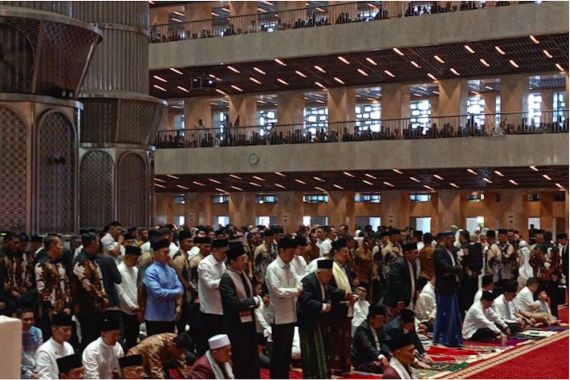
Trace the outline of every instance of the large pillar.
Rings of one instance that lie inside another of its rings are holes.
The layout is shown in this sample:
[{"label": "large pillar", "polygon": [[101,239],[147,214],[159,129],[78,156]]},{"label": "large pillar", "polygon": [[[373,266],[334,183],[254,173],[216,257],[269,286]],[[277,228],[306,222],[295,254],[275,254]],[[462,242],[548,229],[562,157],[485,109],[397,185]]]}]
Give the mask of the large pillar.
[{"label": "large pillar", "polygon": [[410,86],[397,83],[382,85],[382,103],[381,101],[382,127],[388,132],[397,132],[401,137],[403,134],[403,130],[404,126],[407,127],[407,121],[402,122],[398,119],[405,119],[410,117]]},{"label": "large pillar", "polygon": [[277,9],[280,14],[280,18],[283,24],[287,24],[292,25],[300,18],[306,18],[306,10],[303,8],[306,8],[305,1],[277,1]]},{"label": "large pillar", "polygon": [[356,98],[354,89],[342,87],[337,88],[329,88],[327,92],[328,98],[327,96],[328,117],[329,129],[333,129],[337,132],[338,136],[343,136],[345,127],[350,134],[354,133],[355,122],[353,122],[356,118],[355,114]]},{"label": "large pillar", "polygon": [[292,133],[298,130],[302,132],[304,120],[304,113],[305,101],[303,92],[286,91],[278,93],[277,114],[278,123],[276,131],[278,134],[282,133],[285,137],[288,133]]},{"label": "large pillar", "polygon": [[492,134],[495,128],[495,118],[494,114],[497,112],[496,107],[496,98],[497,94],[494,92],[489,92],[485,93],[481,93],[481,97],[485,100],[484,113],[489,116],[485,116],[485,126],[486,134]]},{"label": "large pillar", "polygon": [[211,32],[212,26],[212,17],[211,13],[213,6],[213,2],[193,2],[185,5],[184,18],[185,23],[185,28],[189,38],[196,38],[200,37],[202,32]]},{"label": "large pillar", "polygon": [[546,89],[541,91],[541,112],[542,114],[541,121],[548,123],[552,122],[553,100],[555,91],[551,89]]},{"label": "large pillar", "polygon": [[256,96],[248,95],[230,95],[229,98],[229,108],[230,122],[235,126],[236,121],[239,116],[239,126],[255,126],[257,123],[257,101]]},{"label": "large pillar", "polygon": [[209,98],[186,98],[184,101],[184,113],[185,129],[189,129],[193,128],[198,123],[201,118],[203,124],[207,128],[212,128],[212,114],[210,100]]},{"label": "large pillar", "polygon": [[462,219],[461,212],[461,198],[460,191],[454,190],[440,190],[438,193],[438,223],[440,231],[447,230],[454,224],[460,226],[465,224],[465,220]]},{"label": "large pillar", "polygon": [[103,42],[96,51],[93,61],[88,70],[80,96],[85,108],[80,139],[80,224],[81,228],[99,228],[115,218],[128,226],[150,226],[151,220],[153,191],[152,182],[153,172],[152,151],[146,148],[153,143],[156,130],[166,114],[165,103],[148,95],[148,17],[149,11],[147,2],[129,2],[109,1],[105,2],[73,2],[73,16],[84,21],[98,24],[103,29]]},{"label": "large pillar", "polygon": [[[439,120],[438,127],[441,127],[443,124],[448,123],[456,130],[464,123],[456,116],[466,115],[467,113],[468,82],[463,79],[450,79],[448,80],[439,80],[439,100],[438,113],[440,117]],[[451,116],[452,118],[447,119],[446,116]]]},{"label": "large pillar", "polygon": [[235,17],[230,21],[233,26],[233,30],[237,33],[243,33],[249,30],[258,30],[257,19],[257,1],[230,1],[229,9],[230,11],[230,17]]},{"label": "large pillar", "polygon": [[[510,113],[527,112],[528,108],[528,75],[520,74],[522,75],[510,75],[501,77],[501,113]],[[519,120],[521,118],[514,118]]]}]

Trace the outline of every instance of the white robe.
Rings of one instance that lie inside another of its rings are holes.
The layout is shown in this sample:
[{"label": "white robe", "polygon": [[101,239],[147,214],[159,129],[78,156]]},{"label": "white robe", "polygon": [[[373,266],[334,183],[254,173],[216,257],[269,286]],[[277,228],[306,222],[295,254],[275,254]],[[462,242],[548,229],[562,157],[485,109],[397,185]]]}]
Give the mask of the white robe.
[{"label": "white robe", "polygon": [[37,351],[35,356],[36,364],[36,371],[40,379],[59,379],[59,371],[56,359],[74,354],[74,348],[67,342],[60,344],[51,338],[40,346]]},{"label": "white robe", "polygon": [[118,358],[123,357],[124,353],[121,344],[117,343],[113,346],[108,345],[100,338],[90,343],[85,349],[82,356],[82,360],[85,372],[83,377],[86,379],[112,379],[114,371],[119,372],[120,368],[118,362]]}]

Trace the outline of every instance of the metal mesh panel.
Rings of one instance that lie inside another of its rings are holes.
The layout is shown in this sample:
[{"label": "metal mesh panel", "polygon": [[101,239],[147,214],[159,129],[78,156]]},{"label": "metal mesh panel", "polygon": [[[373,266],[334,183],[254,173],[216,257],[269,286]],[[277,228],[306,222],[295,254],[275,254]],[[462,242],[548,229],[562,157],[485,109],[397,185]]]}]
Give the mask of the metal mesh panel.
[{"label": "metal mesh panel", "polygon": [[6,229],[20,231],[26,231],[26,213],[27,149],[27,128],[23,120],[14,112],[4,107],[0,106],[0,176],[2,179],[0,181],[0,229]]},{"label": "metal mesh panel", "polygon": [[136,26],[142,28],[148,28],[148,2],[144,1],[77,1],[73,3],[73,17],[87,22],[100,23],[111,23],[115,24]]},{"label": "metal mesh panel", "polygon": [[74,203],[75,185],[75,134],[73,126],[63,113],[53,112],[46,116],[39,125],[38,179],[37,229],[39,233],[57,232],[62,233],[73,233],[74,229],[75,201]]},{"label": "metal mesh panel", "polygon": [[84,108],[83,121],[81,128],[81,143],[114,143],[116,139],[117,117],[117,107],[118,101],[115,99],[83,99]]},{"label": "metal mesh panel", "polygon": [[96,150],[86,153],[81,160],[80,171],[80,228],[100,228],[113,219],[113,208],[112,204],[113,196],[113,185],[114,169],[113,160],[111,156],[105,152]]},{"label": "metal mesh panel", "polygon": [[30,92],[32,84],[33,70],[33,49],[31,44],[24,33],[20,31],[15,27],[4,23],[2,18],[0,18],[0,40],[2,42],[0,46],[0,92],[12,92],[17,93],[26,92]]},{"label": "metal mesh panel", "polygon": [[118,120],[119,130],[118,143],[126,143],[147,144],[149,134],[154,125],[158,123],[158,119],[159,104],[153,102],[149,102],[133,100],[120,100],[119,115]]},{"label": "metal mesh panel", "polygon": [[62,14],[71,17],[72,14],[71,9],[71,1],[1,1],[0,5],[4,5],[8,6],[29,8],[34,9],[51,12]]},{"label": "metal mesh panel", "polygon": [[146,172],[146,163],[139,155],[132,153],[125,153],[121,158],[119,162],[118,173],[118,200],[117,204],[118,208],[118,218],[124,225],[131,226],[143,226],[147,224],[146,220],[147,210],[147,192],[148,184]]}]

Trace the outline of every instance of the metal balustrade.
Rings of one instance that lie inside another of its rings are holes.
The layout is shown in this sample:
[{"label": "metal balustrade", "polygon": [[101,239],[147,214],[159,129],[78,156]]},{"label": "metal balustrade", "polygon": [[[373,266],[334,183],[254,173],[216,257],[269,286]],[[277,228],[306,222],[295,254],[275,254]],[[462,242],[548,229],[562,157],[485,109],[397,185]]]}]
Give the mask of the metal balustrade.
[{"label": "metal balustrade", "polygon": [[301,124],[253,126],[222,126],[215,128],[200,128],[159,131],[154,145],[158,148],[188,148],[211,147],[266,145],[324,143],[333,142],[389,140],[477,137],[523,134],[568,133],[568,110],[557,110],[553,111],[487,114],[431,117],[420,124],[416,118],[366,120],[366,125],[362,120],[326,123],[326,127],[317,127],[309,123]]},{"label": "metal balustrade", "polygon": [[272,32],[284,30],[323,26],[356,22],[369,22],[394,18],[431,15],[441,13],[464,11],[526,3],[536,3],[532,1],[511,2],[507,1],[488,1],[484,3],[477,1],[416,1],[408,2],[386,1],[374,2],[351,2],[318,7],[311,7],[298,9],[259,13],[246,15],[214,18],[202,20],[155,25],[150,26],[150,43],[157,43],[193,39],[230,36],[261,32]]}]

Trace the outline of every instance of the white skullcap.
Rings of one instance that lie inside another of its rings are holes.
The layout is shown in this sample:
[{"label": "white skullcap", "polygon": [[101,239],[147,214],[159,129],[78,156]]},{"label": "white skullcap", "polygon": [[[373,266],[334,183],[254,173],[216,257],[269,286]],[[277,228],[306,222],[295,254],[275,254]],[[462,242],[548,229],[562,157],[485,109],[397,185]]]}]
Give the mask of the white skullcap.
[{"label": "white skullcap", "polygon": [[224,334],[220,334],[212,337],[208,340],[208,342],[210,350],[215,350],[223,347],[231,345],[228,335]]}]

